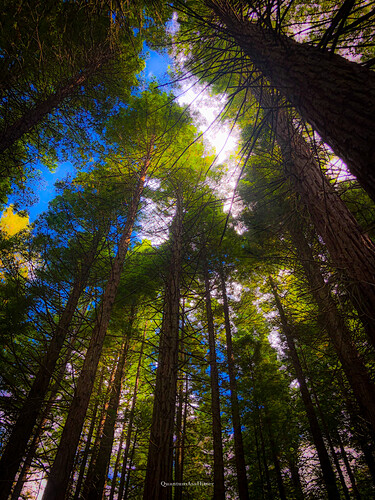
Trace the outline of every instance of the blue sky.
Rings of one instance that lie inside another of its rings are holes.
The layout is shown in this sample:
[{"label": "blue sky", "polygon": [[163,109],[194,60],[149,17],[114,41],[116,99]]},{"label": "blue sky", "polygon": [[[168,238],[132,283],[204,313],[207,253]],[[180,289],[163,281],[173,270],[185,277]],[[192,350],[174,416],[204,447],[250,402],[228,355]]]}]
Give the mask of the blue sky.
[{"label": "blue sky", "polygon": [[[74,166],[69,162],[61,162],[53,173],[46,168],[39,164],[35,167],[41,171],[41,177],[39,182],[31,181],[30,186],[39,200],[30,207],[24,207],[21,200],[16,196],[9,196],[9,204],[19,200],[19,209],[27,208],[29,215],[30,222],[33,222],[37,216],[48,208],[48,203],[55,197],[56,193],[54,186],[56,182],[63,179],[69,174],[74,177]],[[151,80],[155,77],[161,84],[168,80],[166,74],[168,67],[171,63],[171,59],[165,54],[160,54],[153,50],[147,49],[149,57],[146,61],[146,67],[142,76],[147,80]]]}]

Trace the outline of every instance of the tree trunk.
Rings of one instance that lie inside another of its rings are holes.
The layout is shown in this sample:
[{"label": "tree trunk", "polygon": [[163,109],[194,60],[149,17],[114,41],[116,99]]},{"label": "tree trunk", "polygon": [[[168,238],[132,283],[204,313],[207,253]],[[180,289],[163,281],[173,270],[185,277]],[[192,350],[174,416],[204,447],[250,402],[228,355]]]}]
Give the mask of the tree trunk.
[{"label": "tree trunk", "polygon": [[[113,443],[115,429],[118,409],[120,399],[122,382],[129,345],[129,336],[123,344],[118,362],[114,379],[110,392],[110,398],[108,406],[106,410],[104,426],[99,448],[95,463],[95,467],[93,473],[93,478],[87,496],[87,500],[101,500],[104,491]],[[134,316],[134,311],[131,312],[130,329],[133,322]]]},{"label": "tree trunk", "polygon": [[[278,454],[278,448],[275,441],[272,429],[272,425],[269,418],[268,414],[266,413],[266,417],[265,419],[267,427],[268,435],[271,451],[272,458],[276,474],[277,483],[279,492],[280,500],[287,500],[282,476],[281,471],[280,462]],[[266,407],[265,410],[266,411]]]},{"label": "tree trunk", "polygon": [[209,348],[210,372],[211,394],[211,405],[212,419],[213,441],[214,463],[214,496],[215,500],[225,500],[224,462],[223,456],[222,433],[220,411],[220,402],[219,379],[216,355],[215,338],[215,330],[211,305],[211,295],[207,259],[205,259],[204,266],[205,297],[207,321],[208,338]]},{"label": "tree trunk", "polygon": [[339,371],[337,375],[345,403],[346,410],[349,416],[351,428],[354,430],[354,438],[359,446],[363,455],[364,460],[368,468],[374,487],[375,485],[375,462],[373,453],[374,433],[369,423],[359,413],[357,407],[354,403],[352,396],[348,391],[344,380],[341,373]]},{"label": "tree trunk", "polygon": [[289,468],[293,485],[294,493],[296,500],[304,500],[305,497],[302,486],[298,468],[296,463],[293,458],[289,458]]},{"label": "tree trunk", "polygon": [[70,359],[74,343],[76,339],[76,333],[74,338],[72,339],[70,343],[61,366],[55,379],[47,404],[43,411],[42,416],[35,432],[27,453],[27,455],[18,478],[16,485],[12,493],[12,500],[17,500],[19,499],[30,468],[40,442],[43,431],[49,417],[52,408],[56,400],[56,397],[65,373],[66,366]]},{"label": "tree trunk", "polygon": [[270,277],[271,290],[274,296],[281,321],[282,326],[282,330],[286,338],[290,357],[299,383],[302,398],[308,419],[312,436],[318,455],[329,500],[340,500],[340,495],[336,483],[335,477],[323,439],[318,421],[308,388],[295,345],[292,332],[280,301],[275,284]]},{"label": "tree trunk", "polygon": [[361,500],[361,496],[356,484],[355,477],[352,469],[350,465],[348,457],[343,443],[340,434],[338,430],[337,430],[336,434],[338,439],[340,448],[341,456],[344,462],[351,484],[352,490],[356,499]]},{"label": "tree trunk", "polygon": [[21,409],[20,414],[13,428],[11,435],[0,460],[0,482],[2,486],[0,490],[0,500],[6,500],[10,494],[14,480],[25,452],[29,440],[39,415],[62,348],[65,341],[82,292],[87,282],[91,267],[95,259],[100,236],[95,235],[91,249],[83,266],[74,283],[66,305],[49,344],[46,354],[36,375],[30,390]]},{"label": "tree trunk", "polygon": [[133,423],[135,414],[135,409],[137,398],[138,389],[142,359],[147,327],[147,322],[146,324],[143,335],[137,369],[131,406],[128,425],[123,463],[118,493],[118,500],[121,500],[124,490],[126,470],[127,468],[127,460],[129,452],[130,446],[133,427]]},{"label": "tree trunk", "polygon": [[270,477],[268,464],[267,461],[265,444],[263,432],[263,423],[261,417],[261,415],[259,409],[259,405],[256,410],[259,427],[259,434],[262,453],[263,467],[264,467],[266,484],[267,496],[268,500],[273,500],[273,495]]},{"label": "tree trunk", "polygon": [[[331,435],[324,414],[320,405],[319,399],[312,379],[309,376],[310,380],[311,392],[314,398],[315,404],[319,414],[321,423],[323,427],[325,437],[329,447],[331,456],[334,462],[336,469],[338,475],[340,480],[344,496],[346,500],[350,500],[350,496],[348,488],[346,484],[341,465],[332,440]],[[304,363],[304,369],[308,374],[308,369],[305,357],[302,352],[302,359]]]},{"label": "tree trunk", "polygon": [[375,432],[375,386],[371,379],[367,370],[351,338],[351,334],[337,307],[335,302],[330,292],[328,284],[324,282],[319,265],[314,259],[313,253],[304,236],[302,227],[294,222],[289,229],[293,243],[297,250],[298,255],[306,276],[311,292],[318,306],[320,315],[319,316],[322,323],[322,327],[326,330],[341,363],[343,369],[359,405],[371,424]]},{"label": "tree trunk", "polygon": [[136,428],[131,454],[130,455],[128,473],[127,475],[125,489],[123,499],[119,496],[117,500],[127,500],[129,491],[130,479],[131,468],[135,452],[136,445],[137,441],[138,432],[138,428]]},{"label": "tree trunk", "polygon": [[125,438],[126,422],[124,418],[121,432],[120,439],[117,452],[115,466],[114,465],[113,477],[110,491],[109,500],[113,500],[116,492],[117,482],[118,475],[120,462],[122,457],[123,447],[123,443]]},{"label": "tree trunk", "polygon": [[[366,191],[375,200],[375,79],[375,73],[338,55],[324,52],[308,44],[299,43],[286,36],[247,19],[231,3],[220,0],[205,0],[206,5],[214,11],[224,25],[220,27],[220,35],[235,41],[245,54],[250,57],[253,64],[290,103],[295,106],[301,115],[318,133],[340,158],[344,161]],[[239,2],[240,10],[247,2]]]},{"label": "tree trunk", "polygon": [[103,65],[109,61],[113,55],[108,49],[96,55],[85,68],[70,78],[54,92],[43,100],[36,103],[32,108],[27,110],[23,115],[12,124],[6,127],[0,134],[0,154],[9,148],[25,134],[29,133],[36,126],[42,122],[46,116],[56,109],[68,98],[74,95],[78,88],[86,84],[87,80],[99,71]]},{"label": "tree trunk", "polygon": [[230,388],[231,406],[232,418],[234,435],[235,455],[239,500],[249,500],[248,486],[242,436],[240,414],[238,402],[235,363],[233,351],[231,329],[229,311],[228,301],[223,269],[220,269],[220,275],[224,312],[226,339],[226,347]]},{"label": "tree trunk", "polygon": [[[80,495],[84,477],[87,462],[90,451],[91,443],[95,427],[97,420],[96,421],[99,406],[100,394],[99,392],[95,400],[93,411],[89,429],[87,434],[85,447],[84,449],[78,477],[75,487],[75,491],[74,495],[73,500],[79,500]],[[98,385],[99,391],[102,386],[104,377],[104,371],[102,368],[101,372]]]},{"label": "tree trunk", "polygon": [[172,249],[171,262],[165,291],[162,326],[160,336],[158,363],[154,396],[154,402],[144,491],[143,496],[144,500],[170,500],[172,496],[172,486],[162,487],[161,482],[172,483],[174,421],[177,391],[179,333],[179,324],[180,284],[181,279],[183,220],[181,193],[177,192],[177,202],[176,213],[172,225]]},{"label": "tree trunk", "polygon": [[[177,396],[178,405],[176,419],[176,440],[175,451],[174,474],[174,482],[180,484],[183,482],[183,465],[184,443],[184,425],[185,423],[184,412],[186,397],[184,390],[185,382],[184,373],[181,369],[180,374],[180,378],[178,381],[178,398]],[[185,310],[185,302],[183,298],[181,314],[181,336],[180,340],[181,364],[183,367],[185,359],[185,355],[183,351],[184,347]],[[176,486],[174,490],[174,500],[182,500],[183,486]]]},{"label": "tree trunk", "polygon": [[150,164],[153,141],[151,141],[148,152],[140,172],[130,205],[125,226],[119,243],[118,249],[102,299],[97,316],[96,322],[85,358],[82,370],[78,380],[76,390],[62,434],[60,443],[53,466],[50,473],[43,498],[45,500],[64,500],[71,470],[74,462],[74,458],[95,379],[96,372],[113,307],[132,233],[144,184],[147,171]]},{"label": "tree trunk", "polygon": [[327,247],[332,263],[338,270],[342,270],[349,279],[351,300],[359,315],[371,343],[375,348],[375,328],[374,324],[375,298],[375,246],[368,236],[364,234],[345,204],[340,198],[321,170],[309,146],[301,134],[295,127],[288,112],[279,108],[277,100],[265,89],[251,89],[259,101],[262,107],[268,110],[270,123],[282,152],[284,163],[284,170],[309,213],[317,233],[321,236]]},{"label": "tree trunk", "polygon": [[86,499],[90,488],[94,479],[94,474],[95,466],[103,433],[105,422],[106,415],[110,401],[109,400],[113,385],[115,376],[116,368],[116,363],[114,363],[111,370],[107,386],[103,403],[98,421],[95,438],[92,448],[89,465],[87,470],[85,474],[85,479],[81,494],[80,494],[83,499]]}]

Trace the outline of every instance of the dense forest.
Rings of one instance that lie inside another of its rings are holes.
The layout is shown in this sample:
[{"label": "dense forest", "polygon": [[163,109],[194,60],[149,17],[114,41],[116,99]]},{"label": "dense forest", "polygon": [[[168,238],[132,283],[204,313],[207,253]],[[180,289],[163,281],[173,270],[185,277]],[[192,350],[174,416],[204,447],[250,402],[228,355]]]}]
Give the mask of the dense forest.
[{"label": "dense forest", "polygon": [[[0,229],[0,500],[36,499],[51,500],[172,500],[375,499],[375,98],[374,1],[368,0],[180,0],[0,0]],[[46,175],[68,161],[74,172],[58,180],[50,205],[31,222],[28,214]],[[170,67],[161,80],[147,76],[151,52]],[[236,146],[223,157],[226,140],[234,135]],[[183,99],[193,89],[195,98]]]}]

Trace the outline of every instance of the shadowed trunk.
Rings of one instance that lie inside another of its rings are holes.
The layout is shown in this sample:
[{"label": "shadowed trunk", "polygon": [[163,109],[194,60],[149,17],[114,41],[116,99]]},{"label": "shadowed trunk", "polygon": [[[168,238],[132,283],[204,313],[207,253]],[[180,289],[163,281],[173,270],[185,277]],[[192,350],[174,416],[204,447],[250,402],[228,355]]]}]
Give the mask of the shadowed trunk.
[{"label": "shadowed trunk", "polygon": [[282,324],[282,330],[287,342],[289,353],[299,384],[302,398],[308,419],[312,436],[318,455],[329,500],[340,500],[340,495],[337,488],[335,476],[328,455],[315,411],[310,394],[294,342],[293,335],[277,292],[276,286],[271,277],[270,280],[271,287]]},{"label": "shadowed trunk", "polygon": [[[320,419],[324,432],[325,437],[329,447],[331,457],[335,465],[336,470],[339,477],[345,499],[350,500],[350,496],[348,488],[346,484],[341,465],[333,442],[331,436],[326,420],[325,416],[322,410],[313,380],[309,377],[310,381],[311,393],[313,395],[315,403]],[[301,352],[301,356],[304,366],[305,373],[308,373],[308,369],[305,356],[303,352]]]},{"label": "shadowed trunk", "polygon": [[76,333],[75,336],[70,342],[62,364],[55,379],[48,401],[43,411],[42,416],[35,432],[27,453],[27,455],[23,465],[15,487],[12,493],[12,500],[17,500],[19,499],[30,468],[41,440],[42,434],[56,399],[62,381],[65,374],[66,366],[70,359],[73,349],[74,343],[76,339]]},{"label": "shadowed trunk", "polygon": [[289,458],[289,468],[293,485],[294,493],[296,500],[304,500],[305,497],[302,486],[298,468],[296,463],[293,458]]},{"label": "shadowed trunk", "polygon": [[[187,395],[184,391],[185,379],[187,376],[181,369],[180,374],[180,378],[178,382],[178,398],[177,396],[178,405],[176,419],[176,439],[175,450],[174,473],[174,483],[183,483],[183,467],[184,451],[185,429],[186,420],[184,412],[186,409],[186,397]],[[183,366],[185,361],[184,344],[185,312],[185,299],[182,300],[181,317],[181,336],[180,340],[181,364]],[[174,500],[182,500],[183,492],[183,486],[177,486],[174,490]]]},{"label": "shadowed trunk", "polygon": [[123,498],[122,499],[119,495],[118,500],[127,500],[129,491],[130,479],[131,469],[135,452],[137,440],[138,432],[138,428],[136,428],[133,444],[129,460],[129,465],[124,494]]},{"label": "shadowed trunk", "polygon": [[249,500],[248,486],[242,436],[240,414],[238,402],[235,363],[233,351],[231,329],[227,293],[223,270],[221,268],[220,275],[221,287],[223,302],[226,338],[226,347],[230,388],[231,406],[232,417],[234,436],[234,442],[237,477],[239,500]]},{"label": "shadowed trunk", "polygon": [[118,249],[102,299],[101,303],[98,309],[96,322],[85,358],[82,370],[78,380],[76,390],[62,434],[56,457],[49,476],[43,499],[48,500],[64,500],[67,486],[87,409],[94,383],[97,369],[113,307],[132,233],[138,210],[139,203],[144,186],[146,174],[150,164],[153,141],[151,141],[148,152],[141,169],[129,208],[126,223],[118,245]]},{"label": "shadowed trunk", "polygon": [[279,457],[279,453],[278,448],[275,441],[269,416],[268,417],[266,406],[265,408],[266,416],[265,421],[267,428],[268,435],[271,451],[272,458],[274,465],[274,469],[275,469],[278,488],[279,492],[280,500],[287,500],[284,486]]},{"label": "shadowed trunk", "polygon": [[140,353],[138,362],[133,394],[132,399],[129,418],[125,447],[125,451],[123,459],[122,469],[118,492],[118,499],[120,500],[123,495],[125,483],[125,478],[127,467],[127,462],[130,446],[132,434],[136,403],[137,399],[138,388],[141,368],[142,364],[143,351],[147,328],[147,322],[144,330]]},{"label": "shadowed trunk", "polygon": [[[88,458],[90,451],[91,443],[95,427],[97,420],[97,415],[99,406],[100,398],[100,391],[95,399],[94,406],[89,428],[86,439],[86,443],[84,449],[82,458],[78,478],[75,487],[75,492],[73,500],[78,500],[80,496],[85,473],[86,466]],[[102,368],[101,372],[98,385],[99,390],[102,386],[104,377],[104,371]]]},{"label": "shadowed trunk", "polygon": [[125,437],[126,426],[126,422],[124,418],[123,420],[121,432],[120,439],[118,446],[117,454],[116,456],[116,460],[113,473],[113,478],[111,483],[111,487],[110,491],[109,500],[113,500],[117,487],[117,482],[119,470],[120,463],[122,456],[123,448],[123,444]]},{"label": "shadowed trunk", "polygon": [[73,96],[81,86],[85,85],[88,79],[97,73],[105,63],[109,61],[113,55],[111,51],[107,50],[97,55],[93,59],[85,68],[70,78],[53,93],[44,99],[36,103],[32,108],[28,110],[18,119],[12,124],[6,127],[0,134],[0,154],[9,148],[25,134],[31,131],[46,118],[45,117],[56,109],[68,98]]},{"label": "shadowed trunk", "polygon": [[220,35],[234,41],[251,60],[254,65],[270,82],[299,112],[304,119],[310,124],[341,159],[347,163],[348,167],[371,197],[375,200],[375,104],[375,73],[338,55],[324,52],[306,43],[302,44],[246,18],[241,11],[247,2],[238,2],[239,9],[233,4],[219,0],[205,0],[205,4],[215,12],[223,25],[220,30]]},{"label": "shadowed trunk", "polygon": [[100,237],[96,234],[93,240],[92,246],[82,267],[75,280],[67,302],[48,347],[46,354],[32,384],[30,391],[26,398],[3,453],[0,462],[0,500],[6,500],[10,494],[14,480],[25,452],[28,443],[44,402],[60,353],[65,341],[82,292],[86,285],[92,265],[95,259]]},{"label": "shadowed trunk", "polygon": [[160,333],[159,353],[154,396],[154,402],[144,491],[143,496],[144,500],[170,500],[172,496],[172,486],[162,487],[160,482],[172,483],[174,421],[177,391],[178,363],[179,326],[180,282],[181,278],[183,219],[181,193],[178,192],[176,198],[177,206],[171,230],[172,244],[171,261],[165,291],[162,326]]},{"label": "shadowed trunk", "polygon": [[[123,343],[115,374],[113,383],[110,390],[110,397],[108,407],[106,411],[102,435],[93,473],[93,478],[86,498],[89,500],[101,500],[105,486],[112,448],[117,417],[118,408],[120,400],[122,382],[129,345],[129,336]],[[130,330],[134,319],[134,311],[132,311],[130,321]]]},{"label": "shadowed trunk", "polygon": [[369,237],[363,232],[345,204],[340,198],[321,170],[309,146],[301,134],[295,127],[289,113],[280,107],[277,97],[272,96],[266,88],[251,88],[262,107],[268,110],[268,119],[282,152],[284,163],[284,170],[295,190],[300,196],[302,201],[309,213],[316,231],[322,238],[328,250],[333,266],[343,271],[348,280],[351,300],[359,315],[371,343],[375,348],[375,246]]},{"label": "shadowed trunk", "polygon": [[215,500],[225,500],[224,464],[223,458],[222,432],[220,410],[220,402],[219,379],[216,355],[215,338],[215,330],[211,305],[211,297],[209,277],[207,258],[204,263],[205,300],[206,308],[209,351],[210,369],[211,401],[213,441],[214,468],[214,496]]},{"label": "shadowed trunk", "polygon": [[329,289],[329,285],[325,282],[321,273],[319,264],[315,260],[312,251],[305,238],[302,227],[295,221],[290,226],[289,230],[307,279],[311,292],[319,309],[319,318],[331,341],[347,378],[359,405],[371,424],[375,432],[375,386],[371,379],[367,370],[351,338],[351,333],[348,328],[338,309]]},{"label": "shadowed trunk", "polygon": [[259,435],[262,453],[262,458],[265,475],[266,485],[267,497],[269,500],[273,500],[274,496],[273,495],[270,477],[269,469],[266,455],[266,451],[263,430],[263,423],[259,409],[259,405],[256,410],[258,423],[259,427]]},{"label": "shadowed trunk", "polygon": [[357,486],[354,474],[347,455],[346,451],[339,432],[337,430],[336,435],[339,443],[341,456],[345,465],[346,470],[349,478],[354,495],[357,500],[361,500],[361,496]]},{"label": "shadowed trunk", "polygon": [[94,471],[96,462],[103,433],[105,422],[106,415],[108,408],[110,400],[110,396],[112,389],[114,381],[116,368],[116,363],[112,367],[108,381],[108,383],[103,403],[98,421],[95,438],[92,448],[89,465],[87,471],[85,472],[84,483],[82,491],[78,496],[80,496],[84,499],[86,499],[88,492],[91,487],[92,483],[94,479]]}]

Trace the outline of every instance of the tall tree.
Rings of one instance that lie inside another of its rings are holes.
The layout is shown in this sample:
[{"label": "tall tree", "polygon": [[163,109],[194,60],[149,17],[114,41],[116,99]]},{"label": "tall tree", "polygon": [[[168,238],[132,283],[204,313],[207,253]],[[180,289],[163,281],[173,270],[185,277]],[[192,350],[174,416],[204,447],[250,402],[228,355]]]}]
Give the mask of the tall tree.
[{"label": "tall tree", "polygon": [[306,381],[294,342],[293,335],[288,322],[277,291],[276,286],[272,278],[270,278],[271,287],[280,317],[282,324],[282,329],[287,341],[289,353],[295,370],[300,387],[301,393],[309,421],[311,431],[318,454],[323,475],[329,499],[339,499],[340,495],[337,487],[334,473],[332,468],[327,450],[321,433],[319,424]]},{"label": "tall tree", "polygon": [[[278,9],[274,9],[276,2],[258,5],[254,2],[239,1],[234,3],[223,0],[206,0],[202,3],[209,9],[207,14],[193,4],[181,7],[192,19],[196,18],[198,25],[207,35],[208,40],[216,37],[234,42],[250,59],[255,68],[261,72],[270,82],[271,86],[279,90],[301,115],[319,134],[323,139],[348,166],[371,197],[375,200],[375,179],[373,175],[374,153],[372,146],[374,142],[373,104],[375,100],[375,77],[373,72],[336,54],[324,52],[310,45],[295,41],[292,37],[279,32],[280,24],[272,29],[272,11],[280,13],[279,19],[284,19],[285,15]],[[289,9],[285,5],[285,13]]]},{"label": "tall tree", "polygon": [[83,290],[86,286],[90,271],[97,254],[101,236],[101,232],[96,232],[93,237],[91,247],[77,269],[77,274],[64,309],[53,334],[46,353],[28,394],[25,400],[18,418],[14,426],[7,445],[1,457],[1,469],[0,478],[3,484],[0,494],[0,498],[7,498],[11,490],[14,479],[26,450],[27,444],[45,399],[49,384],[61,351],[67,336]]},{"label": "tall tree", "polygon": [[238,401],[235,364],[233,349],[231,327],[230,320],[229,307],[225,279],[224,270],[222,267],[219,272],[220,273],[221,291],[223,303],[226,339],[226,346],[229,378],[230,388],[231,406],[234,436],[236,465],[239,496],[240,500],[246,500],[249,498],[243,444],[240,415]]},{"label": "tall tree", "polygon": [[153,146],[152,140],[146,155],[138,173],[138,177],[130,204],[125,225],[122,232],[117,253],[113,264],[108,282],[104,292],[89,346],[78,382],[77,388],[64,429],[59,447],[44,495],[45,498],[64,498],[70,474],[84,419],[89,401],[102,348],[116,294],[129,245],[147,172],[151,161],[151,153]]},{"label": "tall tree", "polygon": [[214,497],[220,500],[225,500],[224,466],[221,417],[220,410],[220,401],[219,378],[217,362],[215,339],[215,328],[212,311],[211,298],[211,289],[208,266],[207,249],[203,248],[204,253],[203,270],[205,290],[205,299],[209,350],[210,372],[211,398],[212,426],[213,438],[214,468]]},{"label": "tall tree", "polygon": [[89,499],[101,499],[103,495],[110,459],[113,444],[116,420],[120,401],[122,382],[124,374],[126,360],[128,353],[131,334],[131,329],[133,325],[135,313],[136,313],[134,305],[129,313],[129,322],[128,331],[124,333],[123,339],[113,384],[111,390],[109,403],[104,422],[102,435],[93,473],[93,479],[86,497]]},{"label": "tall tree", "polygon": [[172,491],[171,486],[163,487],[161,483],[172,483],[173,437],[177,386],[178,360],[180,305],[180,295],[182,263],[183,227],[183,193],[177,187],[176,198],[176,211],[171,228],[171,251],[170,264],[166,282],[163,310],[163,319],[161,330],[152,422],[144,492],[143,496],[144,500],[151,498],[160,499],[170,499]]}]

